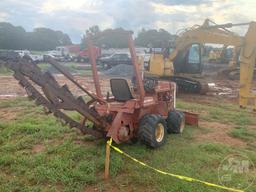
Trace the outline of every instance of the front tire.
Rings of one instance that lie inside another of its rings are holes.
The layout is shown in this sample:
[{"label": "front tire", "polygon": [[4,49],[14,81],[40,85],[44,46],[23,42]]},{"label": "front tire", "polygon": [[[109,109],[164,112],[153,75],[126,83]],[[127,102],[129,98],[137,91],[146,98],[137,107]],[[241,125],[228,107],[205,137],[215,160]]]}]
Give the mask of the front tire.
[{"label": "front tire", "polygon": [[139,139],[140,141],[153,148],[157,148],[161,146],[165,143],[167,134],[167,129],[166,122],[162,117],[158,115],[151,114],[149,115],[145,115],[140,121],[139,134],[138,132]]},{"label": "front tire", "polygon": [[166,122],[167,120],[167,132],[170,133],[175,133],[177,134],[182,133],[185,127],[185,117],[184,113],[179,111],[174,110],[169,112]]}]

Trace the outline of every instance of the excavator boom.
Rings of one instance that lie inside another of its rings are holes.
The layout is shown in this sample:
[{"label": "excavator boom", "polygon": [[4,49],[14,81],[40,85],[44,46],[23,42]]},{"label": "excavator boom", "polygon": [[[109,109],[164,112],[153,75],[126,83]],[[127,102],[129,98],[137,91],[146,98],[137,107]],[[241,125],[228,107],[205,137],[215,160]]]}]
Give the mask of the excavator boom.
[{"label": "excavator boom", "polygon": [[249,27],[247,32],[242,43],[244,43],[243,44],[240,55],[240,88],[239,103],[241,107],[245,107],[251,104],[252,104],[254,110],[256,111],[256,94],[253,90],[253,76],[256,59],[256,35],[255,37],[256,31],[256,22],[250,22]]}]

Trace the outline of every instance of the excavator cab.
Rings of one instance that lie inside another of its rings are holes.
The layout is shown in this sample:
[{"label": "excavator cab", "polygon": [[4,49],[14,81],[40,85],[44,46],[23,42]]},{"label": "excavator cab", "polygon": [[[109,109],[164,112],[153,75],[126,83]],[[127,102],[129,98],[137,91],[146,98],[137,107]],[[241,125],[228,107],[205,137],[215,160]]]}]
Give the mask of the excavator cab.
[{"label": "excavator cab", "polygon": [[[202,93],[208,90],[207,85],[201,83],[197,80],[191,78],[191,75],[197,74],[201,74],[203,69],[202,58],[202,48],[201,44],[197,43],[192,43],[182,49],[177,50],[176,44],[169,45],[169,49],[165,49],[159,53],[151,53],[151,54],[148,66],[145,72],[145,76],[148,78],[153,77],[160,77],[160,79],[169,80],[173,81],[177,84],[179,91],[183,92],[194,93]],[[166,50],[169,50],[168,55],[166,51]]]},{"label": "excavator cab", "polygon": [[[194,43],[189,46],[179,51],[173,61],[172,62],[169,58],[168,60],[170,54],[171,55],[174,50],[175,52],[175,47],[170,46],[170,47],[163,49],[163,51],[159,52],[151,52],[151,55],[148,67],[147,66],[146,72],[153,75],[157,75],[162,76],[180,74],[180,73],[189,74],[199,74],[201,73],[203,68],[202,62],[202,58],[201,49],[202,51],[201,45],[197,43]],[[172,64],[175,72],[171,73],[169,68]]]},{"label": "excavator cab", "polygon": [[181,73],[196,74],[201,73],[203,68],[201,56],[201,45],[197,43],[194,43],[186,49],[178,52],[178,53],[176,57],[173,62],[174,68],[174,72],[177,73]]}]

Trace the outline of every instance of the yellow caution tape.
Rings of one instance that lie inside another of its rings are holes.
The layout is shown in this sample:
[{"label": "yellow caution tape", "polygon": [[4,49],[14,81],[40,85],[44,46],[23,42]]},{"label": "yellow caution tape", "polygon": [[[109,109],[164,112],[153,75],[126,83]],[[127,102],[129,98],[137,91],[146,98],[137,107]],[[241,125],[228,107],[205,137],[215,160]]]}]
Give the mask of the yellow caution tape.
[{"label": "yellow caution tape", "polygon": [[190,182],[196,182],[209,186],[217,188],[225,189],[226,190],[236,192],[246,192],[243,190],[241,190],[227,187],[211,183],[197,179],[191,178],[192,177],[183,176],[162,171],[147,164],[140,161],[126,153],[120,149],[112,145],[112,138],[110,138],[110,140],[106,142],[109,146],[119,153],[125,156],[139,164],[148,168],[164,175],[168,175],[176,178]]}]

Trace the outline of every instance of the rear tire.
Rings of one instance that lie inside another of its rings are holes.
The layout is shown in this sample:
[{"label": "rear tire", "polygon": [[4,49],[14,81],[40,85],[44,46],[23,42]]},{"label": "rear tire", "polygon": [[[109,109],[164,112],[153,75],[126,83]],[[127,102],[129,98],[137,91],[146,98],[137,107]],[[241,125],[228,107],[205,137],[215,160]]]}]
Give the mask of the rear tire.
[{"label": "rear tire", "polygon": [[169,133],[173,133],[177,134],[182,133],[185,127],[185,116],[183,112],[179,112],[179,111],[174,110],[169,112],[168,117],[166,121],[167,121],[167,132]]},{"label": "rear tire", "polygon": [[162,117],[158,115],[151,114],[149,115],[145,115],[140,121],[140,125],[138,135],[140,141],[153,148],[157,148],[161,146],[165,143],[167,134],[167,129],[166,122]]}]

